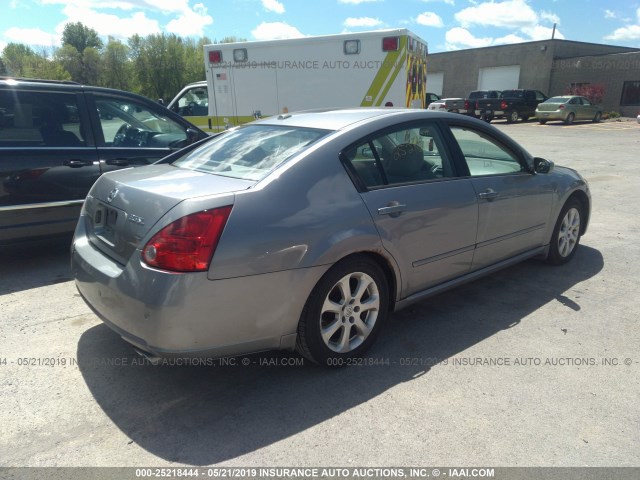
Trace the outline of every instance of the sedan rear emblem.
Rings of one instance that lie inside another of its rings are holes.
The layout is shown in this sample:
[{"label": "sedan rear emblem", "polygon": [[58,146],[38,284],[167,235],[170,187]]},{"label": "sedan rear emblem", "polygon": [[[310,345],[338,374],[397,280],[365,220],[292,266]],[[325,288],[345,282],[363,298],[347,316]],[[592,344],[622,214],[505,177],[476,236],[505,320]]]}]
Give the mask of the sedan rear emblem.
[{"label": "sedan rear emblem", "polygon": [[110,203],[114,200],[118,193],[118,188],[113,188],[115,189],[111,190],[106,199],[108,203]]}]

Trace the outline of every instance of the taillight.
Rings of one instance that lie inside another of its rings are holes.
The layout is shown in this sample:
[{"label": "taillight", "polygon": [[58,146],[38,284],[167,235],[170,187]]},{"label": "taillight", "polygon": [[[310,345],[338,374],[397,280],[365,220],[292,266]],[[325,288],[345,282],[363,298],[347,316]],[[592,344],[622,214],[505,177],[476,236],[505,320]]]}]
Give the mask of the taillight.
[{"label": "taillight", "polygon": [[208,52],[209,59],[209,63],[214,64],[221,63],[222,61],[222,51],[218,50],[213,50]]},{"label": "taillight", "polygon": [[501,110],[506,110],[508,107],[507,102],[503,100],[500,105]]},{"label": "taillight", "polygon": [[382,50],[385,51],[397,51],[399,48],[399,37],[384,37],[382,40]]},{"label": "taillight", "polygon": [[464,108],[467,110],[469,110],[473,107],[471,107],[471,102],[469,100],[465,100]]},{"label": "taillight", "polygon": [[564,109],[565,107],[565,105],[564,104],[560,104],[558,108],[560,109]]},{"label": "taillight", "polygon": [[181,218],[166,226],[152,237],[142,250],[142,260],[150,266],[165,270],[181,272],[207,271],[212,258],[232,208],[231,205],[195,213]]}]

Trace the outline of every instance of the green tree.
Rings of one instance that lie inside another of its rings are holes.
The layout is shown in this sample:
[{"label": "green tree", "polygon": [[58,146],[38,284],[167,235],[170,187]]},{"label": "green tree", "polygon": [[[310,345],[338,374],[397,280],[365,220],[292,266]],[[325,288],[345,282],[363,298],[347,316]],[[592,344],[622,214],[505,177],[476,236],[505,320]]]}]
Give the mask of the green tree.
[{"label": "green tree", "polygon": [[[219,41],[215,41],[212,43],[232,43],[245,42],[248,40],[245,38],[233,36],[225,36]],[[207,43],[211,43],[213,42],[209,42]]]},{"label": "green tree", "polygon": [[80,22],[67,23],[64,28],[62,38],[62,47],[57,53],[57,58],[71,75],[75,81],[85,84],[97,84],[99,78],[100,50],[103,44],[96,31],[84,25]]},{"label": "green tree", "polygon": [[8,43],[2,52],[2,60],[7,74],[16,77],[28,77],[36,62],[37,53],[26,45],[15,43]]},{"label": "green tree", "polygon": [[104,86],[126,90],[132,90],[133,84],[131,80],[131,67],[129,57],[129,47],[118,40],[109,37],[108,41],[101,55],[100,72],[100,84]]},{"label": "green tree", "polygon": [[183,40],[175,35],[162,33],[149,35],[143,38],[136,35],[129,39],[129,45],[134,64],[134,70],[136,74],[136,79],[142,94],[155,99],[159,98],[168,99],[173,97],[184,85],[185,60]]},{"label": "green tree", "polygon": [[101,49],[103,47],[103,43],[98,35],[97,31],[84,25],[80,22],[72,22],[65,25],[62,36],[62,44],[65,45],[65,44],[73,46],[76,50],[82,54],[87,48]]}]

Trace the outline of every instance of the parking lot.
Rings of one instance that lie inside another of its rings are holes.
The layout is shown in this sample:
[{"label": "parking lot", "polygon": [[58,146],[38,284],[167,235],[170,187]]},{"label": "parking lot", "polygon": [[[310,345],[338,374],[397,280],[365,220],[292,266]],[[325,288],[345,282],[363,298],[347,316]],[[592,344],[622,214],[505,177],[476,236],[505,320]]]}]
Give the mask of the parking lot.
[{"label": "parking lot", "polygon": [[149,365],[85,306],[70,279],[66,242],[0,250],[0,426],[0,463],[4,466],[149,466],[226,464],[240,466],[635,466],[640,465],[640,307],[637,298],[640,258],[640,170],[638,166],[640,126],[634,121],[560,124],[493,122],[536,155],[579,170],[591,184],[593,208],[589,229],[572,263],[557,268],[532,260],[395,313],[374,347],[362,363],[335,371],[309,364],[292,352],[271,353],[200,365]]}]

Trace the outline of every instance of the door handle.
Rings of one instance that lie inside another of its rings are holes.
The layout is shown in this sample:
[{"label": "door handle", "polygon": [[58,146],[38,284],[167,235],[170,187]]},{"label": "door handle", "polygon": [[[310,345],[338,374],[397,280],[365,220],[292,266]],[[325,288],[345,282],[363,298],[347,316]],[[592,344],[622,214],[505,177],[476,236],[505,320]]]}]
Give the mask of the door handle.
[{"label": "door handle", "polygon": [[105,162],[107,165],[118,166],[128,166],[130,162],[126,159],[122,158],[118,158],[116,159],[110,159]]},{"label": "door handle", "polygon": [[398,216],[402,212],[406,210],[407,206],[403,204],[397,202],[393,202],[386,206],[387,207],[382,207],[377,210],[379,215],[389,215],[393,217]]},{"label": "door handle", "polygon": [[64,166],[67,166],[73,168],[78,168],[86,166],[92,166],[93,162],[76,159],[72,159],[70,160],[65,160],[63,163]]},{"label": "door handle", "polygon": [[479,199],[491,200],[499,196],[499,192],[496,191],[490,188],[478,194]]}]

